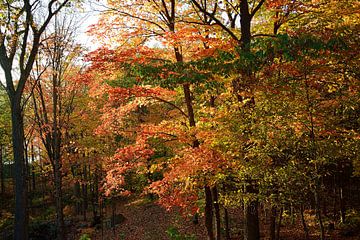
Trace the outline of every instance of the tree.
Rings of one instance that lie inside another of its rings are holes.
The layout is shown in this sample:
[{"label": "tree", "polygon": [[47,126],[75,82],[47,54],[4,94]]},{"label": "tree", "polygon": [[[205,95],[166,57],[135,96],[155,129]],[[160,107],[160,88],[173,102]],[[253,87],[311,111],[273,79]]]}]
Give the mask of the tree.
[{"label": "tree", "polygon": [[[5,26],[1,29],[0,36],[0,64],[4,72],[6,83],[5,88],[9,98],[11,106],[12,136],[15,167],[15,191],[16,193],[14,235],[14,239],[28,239],[28,234],[27,190],[26,174],[24,154],[24,141],[23,108],[26,101],[22,99],[25,86],[31,71],[40,46],[41,37],[51,20],[70,0],[65,0],[61,2],[54,0],[49,1],[44,7],[40,1],[31,2],[28,0],[22,1],[7,1],[2,4],[1,9],[5,13],[1,15],[1,23]],[[46,17],[43,19],[41,15]],[[16,71],[18,75],[14,75]],[[19,76],[17,80],[15,76]]]},{"label": "tree", "polygon": [[70,140],[66,139],[70,121],[70,117],[74,108],[73,103],[76,93],[80,90],[75,87],[74,78],[80,69],[75,63],[80,54],[80,47],[74,43],[74,35],[76,31],[73,20],[69,20],[66,17],[58,16],[54,20],[53,33],[49,34],[43,34],[47,41],[43,41],[33,74],[34,81],[29,82],[34,85],[33,104],[36,128],[39,137],[44,145],[53,170],[53,180],[55,188],[55,194],[57,218],[57,235],[58,239],[64,239],[65,235],[63,209],[62,178],[64,174],[63,163],[64,143]]}]

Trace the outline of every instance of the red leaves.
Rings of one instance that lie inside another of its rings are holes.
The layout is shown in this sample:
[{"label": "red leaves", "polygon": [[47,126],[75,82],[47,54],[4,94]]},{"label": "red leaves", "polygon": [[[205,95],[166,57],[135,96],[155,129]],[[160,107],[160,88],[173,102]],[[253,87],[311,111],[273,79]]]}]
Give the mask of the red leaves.
[{"label": "red leaves", "polygon": [[[106,94],[107,100],[102,110],[103,114],[101,118],[102,121],[96,131],[97,134],[108,134],[117,133],[122,130],[122,127],[126,117],[127,117],[133,112],[137,110],[139,106],[149,105],[154,99],[161,98],[167,98],[171,97],[177,93],[174,91],[165,89],[160,87],[140,86],[135,86],[131,88],[112,87],[108,86],[103,86],[101,93]],[[98,87],[94,90],[97,91]]]},{"label": "red leaves", "polygon": [[114,192],[122,194],[129,194],[129,191],[124,191],[122,187],[124,186],[125,182],[124,175],[130,170],[135,170],[141,167],[145,166],[145,162],[155,153],[149,146],[144,139],[139,139],[134,145],[130,145],[123,148],[119,148],[116,152],[114,156],[108,160],[106,167],[107,173],[105,182],[104,187],[106,196]]},{"label": "red leaves", "polygon": [[217,172],[221,171],[221,165],[225,162],[219,153],[204,146],[200,146],[199,148],[186,148],[181,151],[181,156],[177,156],[170,160],[169,167],[162,180],[152,183],[148,189],[150,192],[155,193],[160,196],[160,203],[169,209],[174,206],[178,206],[184,208],[191,207],[193,211],[196,211],[195,201],[197,198],[197,191],[201,189],[205,184],[209,182],[209,178],[216,175]]},{"label": "red leaves", "polygon": [[137,46],[135,47],[127,47],[119,48],[114,50],[106,47],[100,48],[90,53],[86,56],[86,60],[92,63],[91,68],[98,71],[101,70],[105,71],[112,70],[118,70],[112,68],[115,67],[122,63],[143,63],[148,61],[152,59],[162,59],[161,55],[164,54],[164,50],[151,48],[146,46]]}]

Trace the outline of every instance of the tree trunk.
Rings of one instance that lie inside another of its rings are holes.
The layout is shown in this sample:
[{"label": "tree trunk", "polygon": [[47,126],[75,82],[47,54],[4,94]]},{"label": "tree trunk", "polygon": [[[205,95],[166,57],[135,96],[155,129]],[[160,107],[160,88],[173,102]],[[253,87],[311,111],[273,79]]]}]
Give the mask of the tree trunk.
[{"label": "tree trunk", "polygon": [[283,213],[283,208],[280,209],[278,224],[277,222],[276,235],[276,239],[279,240],[280,238],[280,234],[282,221]]},{"label": "tree trunk", "polygon": [[96,220],[98,217],[98,201],[99,197],[98,186],[98,166],[96,166],[95,169],[94,174],[94,178],[93,182],[90,186],[91,192],[91,202],[93,214],[93,221],[96,222]]},{"label": "tree trunk", "polygon": [[231,239],[230,234],[229,218],[228,212],[227,208],[224,208],[224,214],[225,230],[225,234],[226,240],[230,240]]},{"label": "tree trunk", "polygon": [[[26,139],[24,139],[24,151],[25,163],[26,179],[28,190],[28,194],[29,198],[31,195],[31,184],[29,184],[30,174],[29,159],[28,146],[28,142],[27,144]],[[31,206],[31,199],[29,202],[29,206]]]},{"label": "tree trunk", "polygon": [[[244,222],[245,226],[244,233],[244,240],[260,240],[260,233],[258,211],[258,201],[256,200],[249,203],[245,206],[245,217]],[[249,8],[249,4],[248,0],[240,0],[240,8],[241,42],[241,46],[242,50],[246,52],[250,52],[251,32],[251,23],[252,17]],[[242,74],[242,78],[251,78],[252,73],[250,69],[240,69]],[[251,186],[248,192],[256,192],[255,186]],[[238,88],[233,90],[238,94]],[[243,100],[243,98],[238,96],[238,100],[239,99]],[[254,101],[252,100],[250,103]]]},{"label": "tree trunk", "polygon": [[[87,187],[87,183],[83,183],[82,186],[83,205],[83,218],[85,222],[87,219],[88,200],[88,194]],[[83,181],[86,182],[87,182],[87,168],[86,163],[83,167],[83,172],[84,176]]]},{"label": "tree trunk", "polygon": [[64,225],[63,205],[62,196],[62,175],[60,161],[58,158],[56,161],[55,159],[54,174],[55,195],[56,197],[56,206],[57,220],[56,218],[57,224],[57,240],[61,240],[65,239],[64,230],[65,230]]},{"label": "tree trunk", "polygon": [[245,212],[244,227],[244,240],[259,240],[260,238],[259,224],[258,211],[258,201],[256,200],[254,201],[249,202],[251,203],[246,204],[244,208]]},{"label": "tree trunk", "polygon": [[116,235],[116,223],[115,225],[116,206],[115,199],[112,199],[112,211],[111,224],[114,236]]},{"label": "tree trunk", "polygon": [[104,226],[103,221],[105,216],[104,215],[104,208],[103,210],[104,206],[103,199],[100,199],[100,213],[101,229],[101,240],[103,240],[104,234]]},{"label": "tree trunk", "polygon": [[294,225],[295,224],[295,220],[294,209],[293,205],[291,203],[290,210],[290,216],[291,224]]},{"label": "tree trunk", "polygon": [[79,181],[75,181],[77,182],[74,185],[74,193],[76,201],[75,204],[76,204],[75,208],[76,206],[76,214],[79,215],[81,214],[81,197],[80,190],[81,190]]},{"label": "tree trunk", "polygon": [[15,98],[11,98],[12,129],[13,150],[14,156],[14,167],[15,189],[15,213],[14,236],[14,240],[28,240],[28,207],[27,202],[28,198],[27,193],[27,183],[25,163],[24,154],[24,131],[23,118],[21,106],[21,97],[17,94]]},{"label": "tree trunk", "polygon": [[344,193],[343,193],[344,191],[343,184],[340,184],[339,191],[340,213],[340,219],[341,223],[345,223],[346,219],[346,209],[345,204]]},{"label": "tree trunk", "polygon": [[213,204],[215,212],[215,216],[216,230],[216,240],[220,240],[221,238],[221,221],[220,210],[220,206],[218,200],[218,191],[216,186],[215,185],[212,189],[213,200]]},{"label": "tree trunk", "polygon": [[276,240],[276,219],[277,211],[275,206],[273,206],[271,207],[270,218],[270,228],[269,226],[270,234],[270,240]]},{"label": "tree trunk", "polygon": [[[260,238],[259,224],[258,211],[258,201],[257,199],[249,202],[244,205],[244,218],[245,216],[244,223],[244,240],[259,240]],[[257,187],[250,181],[248,181],[248,186],[246,186],[246,192],[249,193],[258,193]]]},{"label": "tree trunk", "polygon": [[207,230],[208,240],[215,240],[214,236],[213,225],[213,204],[212,195],[210,187],[206,186],[205,187],[205,225]]},{"label": "tree trunk", "polygon": [[[213,221],[213,203],[211,190],[209,186],[205,186],[204,188],[205,192],[205,224],[207,231],[207,235],[209,240],[214,240]],[[187,84],[183,84],[183,88],[186,106],[187,106],[188,114],[188,118],[190,127],[195,127],[196,125],[193,108],[190,88],[190,84],[186,83]],[[192,147],[197,148],[200,144],[198,140],[194,137],[193,143]],[[182,60],[182,58],[178,57],[178,54],[177,57],[178,61]],[[177,53],[176,49],[175,52]]]},{"label": "tree trunk", "polygon": [[333,178],[333,201],[332,206],[333,204],[333,210],[332,208],[333,212],[332,215],[333,219],[335,219],[337,215],[337,199],[338,195],[337,190],[337,184],[336,173]]},{"label": "tree trunk", "polygon": [[316,214],[320,230],[320,240],[325,240],[325,232],[323,224],[321,211],[320,207],[320,203],[319,190],[320,186],[319,179],[317,179],[315,185],[316,185],[315,188],[314,196],[315,198],[315,206]]},{"label": "tree trunk", "polygon": [[36,189],[36,185],[35,172],[34,161],[35,163],[35,156],[34,147],[32,143],[31,148],[31,163],[32,161],[31,167],[31,171],[32,187],[33,191],[37,190]]},{"label": "tree trunk", "polygon": [[242,46],[240,47],[246,51],[250,51],[251,31],[251,22],[252,18],[249,11],[249,4],[247,0],[241,0],[240,3],[240,15],[241,35],[241,42]]},{"label": "tree trunk", "polygon": [[309,230],[307,226],[306,221],[304,217],[304,207],[302,203],[300,206],[301,221],[302,221],[303,228],[305,235],[305,240],[309,240]]}]

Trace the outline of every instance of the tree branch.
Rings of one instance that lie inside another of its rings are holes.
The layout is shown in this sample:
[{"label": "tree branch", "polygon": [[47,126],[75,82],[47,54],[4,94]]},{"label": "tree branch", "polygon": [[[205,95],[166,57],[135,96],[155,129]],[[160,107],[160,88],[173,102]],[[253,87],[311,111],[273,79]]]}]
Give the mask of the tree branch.
[{"label": "tree branch", "polygon": [[261,7],[264,3],[265,1],[266,0],[261,0],[255,8],[251,11],[250,15],[252,18]]},{"label": "tree branch", "polygon": [[235,40],[238,42],[240,42],[240,39],[227,27],[217,18],[216,18],[214,14],[211,14],[203,9],[200,5],[196,0],[191,0],[192,3],[201,11],[205,14],[209,16],[217,24],[224,30]]},{"label": "tree branch", "polygon": [[179,110],[179,112],[187,118],[188,118],[188,116],[181,108],[174,104],[164,99],[154,96],[150,96],[150,98],[152,98],[158,101],[168,104],[174,108],[178,110]]}]

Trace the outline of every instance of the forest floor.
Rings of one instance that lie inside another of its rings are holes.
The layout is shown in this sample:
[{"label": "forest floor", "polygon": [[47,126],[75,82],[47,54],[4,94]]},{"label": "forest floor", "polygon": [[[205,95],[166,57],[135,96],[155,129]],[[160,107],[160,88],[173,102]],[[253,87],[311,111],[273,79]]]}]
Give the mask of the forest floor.
[{"label": "forest floor", "polygon": [[[103,229],[92,227],[90,221],[82,221],[76,220],[77,224],[73,226],[72,232],[68,235],[68,240],[77,240],[86,234],[93,240],[207,240],[204,223],[204,219],[200,218],[198,224],[194,224],[192,216],[184,217],[176,211],[167,211],[157,204],[145,199],[135,200],[128,199],[127,201],[118,201],[115,208],[117,216],[121,216],[120,223],[113,228],[108,224],[105,223]],[[305,239],[303,229],[300,223],[291,224],[283,222],[281,229],[280,236],[280,240],[301,240]],[[240,240],[242,233],[242,223],[238,220],[241,219],[239,210],[232,210],[229,212],[230,220],[231,240]],[[352,233],[348,236],[344,236],[344,230],[336,229],[326,233],[326,240],[360,240],[360,235]],[[310,224],[310,240],[320,240],[318,231]],[[265,232],[269,225],[261,225],[261,240],[268,240],[269,238]],[[106,209],[106,218],[110,221],[113,209],[109,205]]]}]

